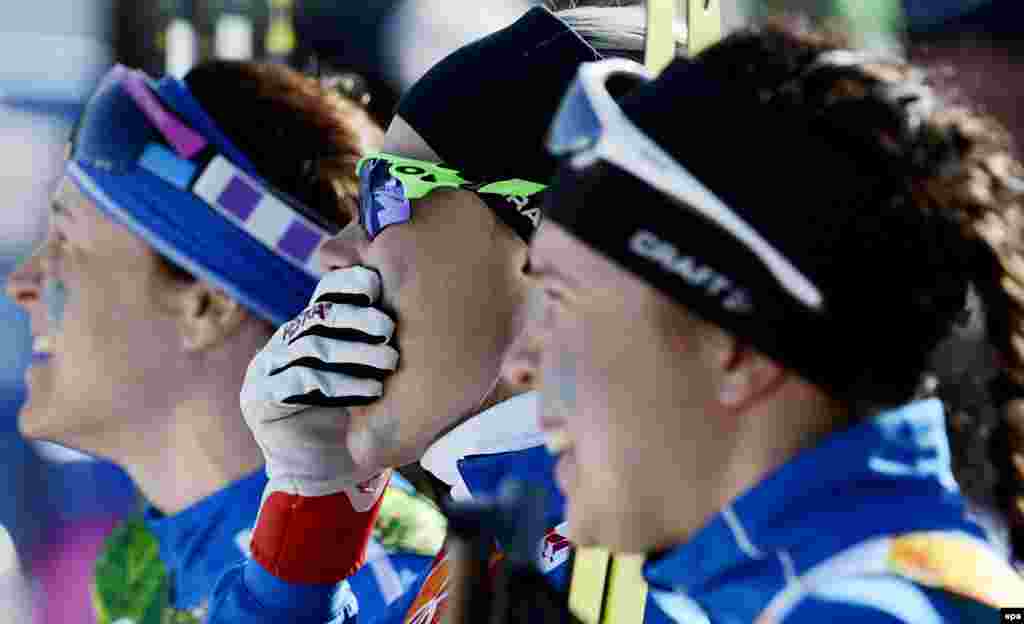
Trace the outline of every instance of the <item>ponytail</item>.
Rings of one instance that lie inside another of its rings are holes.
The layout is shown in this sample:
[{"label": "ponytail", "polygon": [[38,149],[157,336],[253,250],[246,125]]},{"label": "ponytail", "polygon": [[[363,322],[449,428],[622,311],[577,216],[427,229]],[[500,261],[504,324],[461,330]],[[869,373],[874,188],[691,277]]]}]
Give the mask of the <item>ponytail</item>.
[{"label": "ponytail", "polygon": [[936,392],[946,405],[954,472],[966,496],[981,508],[999,512],[1009,530],[1014,557],[1024,562],[1024,166],[1013,157],[1011,137],[1000,124],[967,108],[951,105],[936,95],[924,72],[898,58],[850,51],[840,33],[798,32],[799,26],[776,21],[761,29],[734,33],[696,58],[736,88],[756,93],[764,105],[800,115],[842,149],[891,179],[861,205],[857,220],[867,225],[856,236],[842,238],[843,249],[828,248],[837,263],[856,257],[856,271],[886,271],[890,279],[874,283],[868,297],[885,302],[884,306],[867,304],[856,311],[885,338],[886,351],[854,387],[851,409],[860,414],[912,400],[923,392]]},{"label": "ponytail", "polygon": [[928,196],[955,209],[968,244],[974,247],[969,255],[972,295],[965,313],[965,322],[937,349],[932,359],[932,368],[939,379],[938,393],[946,405],[950,434],[959,481],[966,495],[983,506],[1000,511],[1005,519],[1014,556],[1024,561],[1024,187],[1024,167],[1011,156],[1012,143],[1007,133],[992,120],[978,117],[961,108],[940,116],[937,121],[955,130],[963,147],[962,164],[957,175],[934,179],[925,187]]}]

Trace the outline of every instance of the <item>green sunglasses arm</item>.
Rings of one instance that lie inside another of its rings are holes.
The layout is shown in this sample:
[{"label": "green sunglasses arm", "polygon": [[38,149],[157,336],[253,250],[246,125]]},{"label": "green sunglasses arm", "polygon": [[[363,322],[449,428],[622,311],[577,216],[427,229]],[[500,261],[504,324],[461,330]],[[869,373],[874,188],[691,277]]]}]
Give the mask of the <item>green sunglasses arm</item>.
[{"label": "green sunglasses arm", "polygon": [[420,199],[438,188],[450,188],[457,189],[462,188],[468,184],[455,170],[449,169],[434,163],[401,157],[385,153],[372,153],[357,161],[357,172],[361,172],[363,165],[370,160],[382,160],[388,163],[389,167],[388,173],[401,182],[407,199]]},{"label": "green sunglasses arm", "polygon": [[483,193],[496,194],[504,196],[511,196],[528,197],[546,189],[546,185],[540,184],[519,179],[513,179],[493,182],[476,189],[478,193]]}]

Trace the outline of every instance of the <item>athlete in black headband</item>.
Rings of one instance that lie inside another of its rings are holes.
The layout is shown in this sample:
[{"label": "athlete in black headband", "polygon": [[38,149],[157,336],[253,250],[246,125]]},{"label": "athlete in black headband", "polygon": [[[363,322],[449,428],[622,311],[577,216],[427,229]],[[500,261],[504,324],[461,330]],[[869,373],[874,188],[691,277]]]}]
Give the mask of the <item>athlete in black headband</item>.
[{"label": "athlete in black headband", "polygon": [[[529,303],[529,279],[525,274],[527,243],[539,219],[540,197],[557,163],[543,148],[546,129],[578,66],[621,48],[592,47],[584,33],[547,9],[537,7],[506,28],[459,49],[437,64],[405,94],[380,151],[359,161],[360,200],[347,225],[319,251],[334,270],[322,279],[308,311],[281,329],[251,365],[242,393],[243,412],[267,453],[270,482],[253,538],[253,560],[225,576],[217,589],[210,622],[326,621],[355,614],[355,602],[332,598],[333,586],[358,566],[377,507],[376,495],[389,467],[419,462],[440,495],[461,499],[494,493],[503,476],[538,480],[550,498],[549,529],[561,523],[561,499],[551,481],[551,463],[537,425],[535,396],[525,384],[500,382],[500,368],[514,341],[520,336]],[[449,565],[440,563],[395,603],[392,621],[436,622],[444,611]],[[592,16],[593,32],[621,34],[613,40],[643,42],[643,8],[607,8],[606,17]],[[331,324],[338,309],[364,306],[363,341],[388,344],[365,345]],[[553,533],[544,567],[559,582],[567,581],[569,542]],[[331,350],[308,347],[310,335],[334,345]],[[344,278],[361,270],[358,281]],[[359,361],[362,367],[338,365]]]},{"label": "athlete in black headband", "polygon": [[[545,202],[546,218],[531,246],[531,263],[547,302],[530,329],[539,335],[540,352],[523,352],[506,373],[538,373],[542,383],[542,422],[560,456],[556,476],[568,499],[569,532],[577,541],[650,554],[644,570],[652,595],[677,621],[796,622],[946,622],[995,620],[997,607],[1024,606],[1024,584],[969,518],[952,473],[944,419],[966,410],[998,411],[1024,392],[1024,352],[1020,351],[1024,277],[1021,271],[1021,164],[1010,155],[1006,136],[993,121],[947,105],[923,83],[919,71],[899,60],[843,49],[820,36],[770,29],[736,34],[651,81],[637,68],[610,61],[584,66],[551,127],[548,145],[564,162]],[[984,346],[955,373],[932,366],[933,351],[959,332],[973,333]],[[1004,453],[1006,509],[1022,488]],[[917,400],[935,373],[943,400]]]}]

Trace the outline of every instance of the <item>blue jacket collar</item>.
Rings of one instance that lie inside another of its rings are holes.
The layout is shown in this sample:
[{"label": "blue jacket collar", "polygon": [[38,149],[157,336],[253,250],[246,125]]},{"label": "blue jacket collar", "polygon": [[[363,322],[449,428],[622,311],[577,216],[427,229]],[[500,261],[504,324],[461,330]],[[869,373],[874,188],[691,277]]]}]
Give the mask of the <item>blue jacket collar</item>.
[{"label": "blue jacket collar", "polygon": [[783,584],[787,573],[806,569],[844,548],[872,536],[918,530],[960,527],[980,535],[976,527],[966,526],[963,503],[952,475],[942,404],[936,400],[926,400],[889,411],[827,438],[823,443],[796,456],[720,512],[688,542],[648,561],[644,573],[651,586],[666,591],[683,592],[695,598],[720,586],[725,578],[733,579],[761,577],[762,582]]},{"label": "blue jacket collar", "polygon": [[512,453],[543,445],[543,433],[539,428],[537,416],[539,396],[537,392],[528,392],[508,399],[467,420],[433,443],[424,454],[420,462],[422,467],[452,488],[451,495],[456,500],[465,500],[480,494],[468,486],[459,469],[459,462],[466,457]]},{"label": "blue jacket collar", "polygon": [[514,397],[496,405],[463,423],[433,444],[423,456],[421,466],[452,487],[452,496],[457,500],[496,496],[505,480],[511,478],[542,488],[546,495],[545,512],[547,526],[554,527],[563,522],[565,501],[554,480],[554,469],[557,459],[549,454],[543,444],[544,436],[538,425],[538,392],[528,392]]},{"label": "blue jacket collar", "polygon": [[235,482],[177,514],[165,516],[153,507],[146,507],[145,522],[159,542],[161,559],[166,564],[172,580],[172,602],[176,608],[192,608],[198,606],[209,593],[220,576],[228,567],[242,560],[247,554],[248,540],[247,535],[253,526],[266,480],[263,468]]}]

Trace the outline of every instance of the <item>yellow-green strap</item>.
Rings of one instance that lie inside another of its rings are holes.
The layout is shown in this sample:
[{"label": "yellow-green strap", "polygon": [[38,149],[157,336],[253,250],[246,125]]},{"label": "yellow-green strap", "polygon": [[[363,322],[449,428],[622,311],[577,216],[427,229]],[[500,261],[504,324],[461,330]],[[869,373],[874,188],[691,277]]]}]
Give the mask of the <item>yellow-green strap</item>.
[{"label": "yellow-green strap", "polygon": [[697,54],[707,47],[717,42],[722,36],[721,0],[688,0],[688,52],[691,57]]},{"label": "yellow-green strap", "polygon": [[647,582],[642,578],[643,555],[622,554],[613,556],[608,577],[608,586],[601,624],[638,624],[643,622],[647,595]]},{"label": "yellow-green strap", "polygon": [[607,550],[599,548],[579,548],[575,550],[569,596],[569,608],[583,624],[599,624],[601,615],[605,584],[608,574],[610,555]]},{"label": "yellow-green strap", "polygon": [[643,555],[611,554],[606,550],[599,548],[578,548],[575,553],[569,595],[569,609],[585,624],[637,624],[643,621],[647,595],[647,585],[642,576]]},{"label": "yellow-green strap", "polygon": [[645,49],[645,65],[655,74],[660,73],[674,58],[676,45],[673,27],[675,20],[675,0],[647,0],[646,7],[646,15],[647,19]]}]

